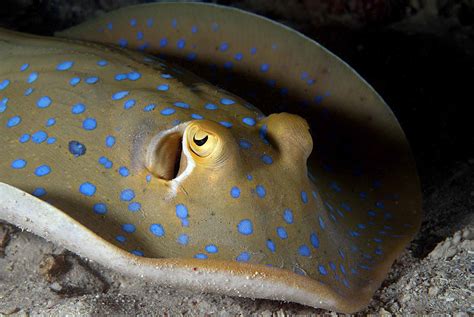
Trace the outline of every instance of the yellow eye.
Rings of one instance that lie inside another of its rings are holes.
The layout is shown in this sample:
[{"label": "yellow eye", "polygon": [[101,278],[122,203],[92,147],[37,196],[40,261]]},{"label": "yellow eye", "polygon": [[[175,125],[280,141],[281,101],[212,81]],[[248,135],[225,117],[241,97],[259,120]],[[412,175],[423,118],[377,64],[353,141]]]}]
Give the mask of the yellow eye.
[{"label": "yellow eye", "polygon": [[206,157],[212,154],[217,146],[218,140],[216,136],[212,133],[201,128],[196,125],[191,127],[188,131],[188,143],[191,150],[194,154],[200,157]]}]

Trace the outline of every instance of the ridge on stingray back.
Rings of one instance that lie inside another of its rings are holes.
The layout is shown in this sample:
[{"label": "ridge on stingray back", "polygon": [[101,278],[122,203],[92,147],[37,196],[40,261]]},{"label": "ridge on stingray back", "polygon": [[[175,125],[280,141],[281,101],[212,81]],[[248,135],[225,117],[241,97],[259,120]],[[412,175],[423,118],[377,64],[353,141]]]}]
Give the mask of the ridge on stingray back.
[{"label": "ridge on stingray back", "polygon": [[[0,217],[116,270],[170,285],[240,296],[285,300],[345,312],[357,311],[367,304],[395,259],[419,227],[421,212],[419,183],[408,143],[395,117],[374,90],[347,65],[313,41],[288,28],[252,14],[231,8],[199,4],[166,3],[142,5],[118,10],[59,34],[63,39],[33,36],[0,30],[0,130],[3,148],[0,158]],[[196,75],[176,65],[191,69]]]}]

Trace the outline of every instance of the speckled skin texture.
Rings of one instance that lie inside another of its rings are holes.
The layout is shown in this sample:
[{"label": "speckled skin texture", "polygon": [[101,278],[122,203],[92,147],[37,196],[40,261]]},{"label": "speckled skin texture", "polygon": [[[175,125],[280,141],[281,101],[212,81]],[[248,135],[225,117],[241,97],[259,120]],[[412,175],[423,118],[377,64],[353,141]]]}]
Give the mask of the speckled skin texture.
[{"label": "speckled skin texture", "polygon": [[[255,59],[236,68],[240,75],[244,70],[255,78],[265,77],[270,88],[262,89],[262,96],[253,96],[267,113],[277,110],[294,110],[283,104],[275,109],[272,100],[290,96],[290,101],[315,92],[314,104],[299,112],[312,115],[309,121],[317,136],[316,149],[308,164],[313,175],[308,175],[306,161],[313,145],[306,121],[292,114],[274,114],[266,118],[255,108],[239,98],[214,88],[193,75],[159,61],[154,61],[141,55],[92,45],[26,37],[5,32],[1,48],[3,77],[0,81],[2,113],[0,125],[8,147],[1,157],[2,181],[34,194],[64,211],[105,239],[138,256],[217,259],[275,266],[309,277],[328,285],[343,297],[370,283],[377,286],[392,260],[417,228],[419,221],[419,198],[417,178],[403,134],[392,116],[378,96],[348,69],[325,51],[319,53],[320,60],[306,65],[290,61],[285,67],[276,63],[287,53],[281,43],[288,35],[266,21],[255,20],[256,26],[268,27],[268,41],[253,40],[258,47],[248,47],[247,36],[232,42],[223,41],[238,13],[231,12],[220,22],[207,23],[205,14],[195,26],[193,19],[186,19],[192,9],[183,6],[183,11],[158,30],[166,34],[150,52],[174,42],[176,48],[161,53],[192,61],[209,60],[213,55],[222,53],[238,62],[244,60],[241,51],[248,50]],[[125,47],[148,49],[134,42],[157,37],[134,28],[154,27],[153,20],[142,18],[148,11],[139,9],[126,18],[117,14],[101,27],[106,18],[68,35],[95,34],[84,30],[96,29],[102,38]],[[197,37],[194,43],[187,42],[182,30],[189,29],[190,37],[206,26],[218,34],[214,37]],[[314,51],[304,49],[295,60],[307,61]],[[250,83],[237,84],[233,80],[229,85],[242,93]],[[334,78],[348,76],[348,82],[334,87]],[[177,172],[167,166],[180,156]],[[212,21],[222,12],[208,7]],[[294,82],[291,72],[300,75],[301,85]],[[279,89],[280,97],[268,97],[274,89]],[[235,67],[223,58],[224,70]],[[282,78],[280,88],[270,78]],[[118,28],[121,38],[113,39]],[[299,44],[321,48],[303,41]],[[132,28],[131,36],[122,30]],[[179,142],[169,141],[175,135]],[[321,83],[310,89],[317,80]]]}]

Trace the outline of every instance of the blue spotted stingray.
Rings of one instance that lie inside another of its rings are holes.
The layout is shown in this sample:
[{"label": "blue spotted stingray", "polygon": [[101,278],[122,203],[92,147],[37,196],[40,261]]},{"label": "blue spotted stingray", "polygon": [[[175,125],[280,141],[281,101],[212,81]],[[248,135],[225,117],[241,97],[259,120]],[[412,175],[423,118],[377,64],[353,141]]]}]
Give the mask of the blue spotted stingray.
[{"label": "blue spotted stingray", "polygon": [[0,218],[60,243],[71,250],[121,272],[171,285],[234,295],[285,300],[345,312],[357,311],[366,305],[392,263],[417,230],[420,222],[420,188],[409,146],[395,117],[376,92],[347,65],[316,43],[289,28],[239,10],[208,4],[148,4],[122,9],[58,34],[66,39],[40,37],[0,30],[0,131],[2,146],[0,159]]}]

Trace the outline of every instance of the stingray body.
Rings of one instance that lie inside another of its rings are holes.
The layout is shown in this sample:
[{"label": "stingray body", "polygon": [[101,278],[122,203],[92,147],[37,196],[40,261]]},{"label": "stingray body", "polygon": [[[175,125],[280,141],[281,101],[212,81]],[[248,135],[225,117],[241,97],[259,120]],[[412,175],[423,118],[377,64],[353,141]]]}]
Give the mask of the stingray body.
[{"label": "stingray body", "polygon": [[[0,181],[6,184],[0,188],[0,217],[60,243],[78,253],[126,273],[144,276],[167,284],[243,296],[288,300],[340,311],[355,311],[366,304],[396,257],[417,230],[420,219],[420,197],[418,179],[405,137],[392,113],[375,92],[346,65],[318,45],[295,32],[262,18],[233,9],[194,4],[154,4],[123,9],[62,33],[61,36],[122,46],[118,48],[93,43],[30,36],[6,31],[0,32],[0,132],[3,149],[0,155]],[[232,92],[223,91],[176,65],[128,49],[143,50],[191,68],[195,73]],[[246,97],[269,116],[236,95]]]}]

